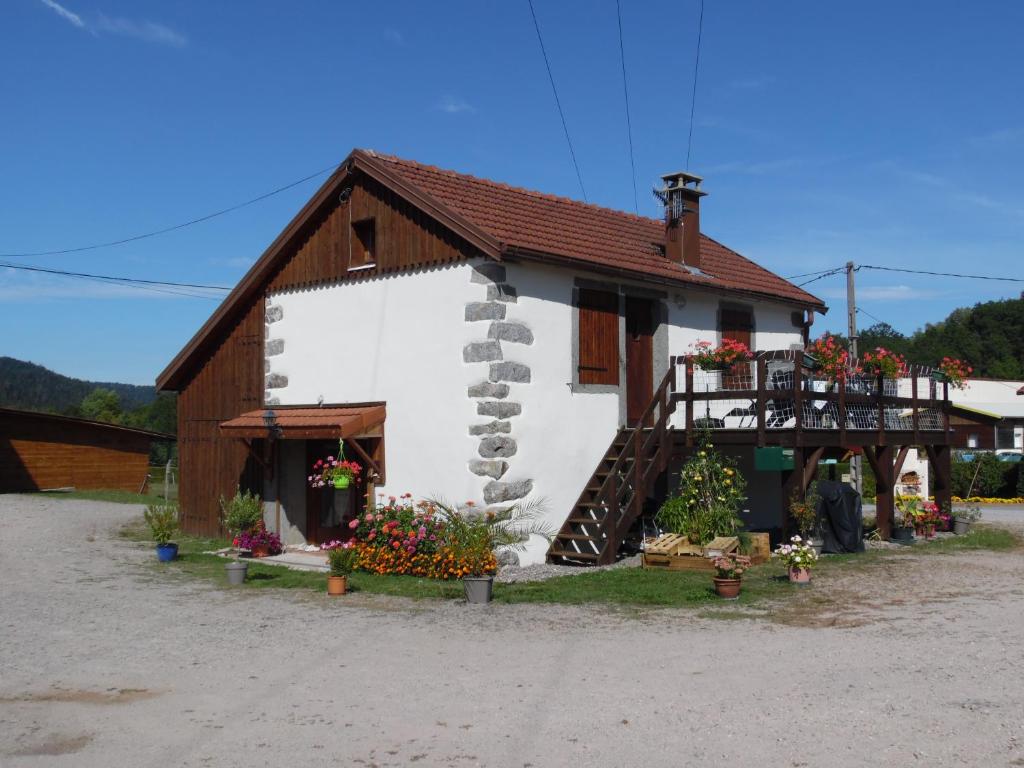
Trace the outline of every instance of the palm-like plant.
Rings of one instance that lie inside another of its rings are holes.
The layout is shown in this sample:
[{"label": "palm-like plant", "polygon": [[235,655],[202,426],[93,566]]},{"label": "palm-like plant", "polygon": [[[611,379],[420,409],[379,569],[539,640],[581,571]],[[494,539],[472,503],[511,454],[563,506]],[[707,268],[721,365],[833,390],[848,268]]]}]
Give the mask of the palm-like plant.
[{"label": "palm-like plant", "polygon": [[480,575],[492,571],[493,554],[500,550],[524,551],[531,535],[538,535],[550,542],[556,532],[542,520],[547,507],[543,498],[526,502],[517,502],[503,508],[483,510],[470,509],[462,510],[442,500],[431,500],[443,525],[443,536],[447,546],[458,551]]}]

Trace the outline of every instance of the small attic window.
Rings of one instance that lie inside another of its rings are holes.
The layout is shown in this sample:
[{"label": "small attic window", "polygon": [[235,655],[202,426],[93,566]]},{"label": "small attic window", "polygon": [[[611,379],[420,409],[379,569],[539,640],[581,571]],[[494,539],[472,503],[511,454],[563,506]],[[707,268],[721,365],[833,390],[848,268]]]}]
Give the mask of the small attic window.
[{"label": "small attic window", "polygon": [[374,266],[376,262],[376,254],[375,219],[369,218],[351,223],[353,236],[349,269],[353,269]]}]

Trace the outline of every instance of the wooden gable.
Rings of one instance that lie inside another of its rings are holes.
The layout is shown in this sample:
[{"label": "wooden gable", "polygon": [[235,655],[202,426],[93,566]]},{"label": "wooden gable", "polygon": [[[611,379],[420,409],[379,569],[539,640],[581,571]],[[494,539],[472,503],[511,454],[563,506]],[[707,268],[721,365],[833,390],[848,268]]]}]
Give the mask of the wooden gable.
[{"label": "wooden gable", "polygon": [[[294,250],[280,262],[279,268],[267,285],[267,292],[344,280],[369,274],[387,273],[466,259],[483,255],[478,249],[374,179],[360,174],[354,180],[344,199],[337,197],[311,220]],[[373,258],[369,265],[361,253],[368,245],[359,235],[359,226],[372,228]]]}]

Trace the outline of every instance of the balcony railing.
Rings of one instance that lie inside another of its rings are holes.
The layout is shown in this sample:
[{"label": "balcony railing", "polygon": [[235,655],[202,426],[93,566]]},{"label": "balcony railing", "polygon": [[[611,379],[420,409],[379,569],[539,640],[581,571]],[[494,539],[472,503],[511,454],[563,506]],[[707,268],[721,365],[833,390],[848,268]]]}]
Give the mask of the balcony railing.
[{"label": "balcony railing", "polygon": [[737,364],[725,370],[705,370],[695,365],[689,356],[672,357],[672,365],[679,366],[672,398],[677,405],[672,426],[686,429],[688,434],[698,429],[719,430],[748,430],[757,434],[759,444],[773,431],[792,430],[799,432],[839,432],[841,440],[847,433],[890,432],[912,433],[915,442],[920,442],[922,433],[929,443],[934,433],[945,434],[949,428],[948,383],[935,381],[933,369],[913,364],[904,378],[884,380],[881,376],[852,374],[843,380],[833,382],[806,365],[810,361],[799,351],[781,350],[757,353],[754,360]]}]

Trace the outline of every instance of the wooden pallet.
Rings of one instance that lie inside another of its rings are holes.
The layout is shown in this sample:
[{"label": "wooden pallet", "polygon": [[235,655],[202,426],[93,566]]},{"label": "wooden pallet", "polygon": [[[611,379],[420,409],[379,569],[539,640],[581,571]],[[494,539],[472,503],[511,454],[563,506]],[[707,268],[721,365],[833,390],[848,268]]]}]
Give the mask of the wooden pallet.
[{"label": "wooden pallet", "polygon": [[[677,534],[662,534],[659,538],[647,540],[642,562],[644,568],[686,571],[714,571],[714,556],[708,553],[719,552],[730,554],[738,552],[739,546],[738,537],[719,537],[703,547],[690,544],[684,535]],[[767,562],[770,557],[769,533],[751,533],[752,547],[751,564],[761,564]]]}]

